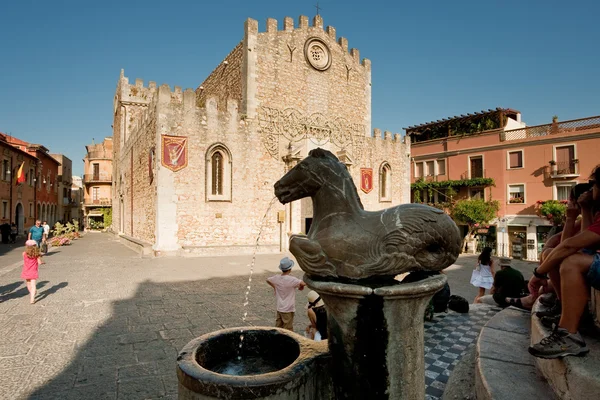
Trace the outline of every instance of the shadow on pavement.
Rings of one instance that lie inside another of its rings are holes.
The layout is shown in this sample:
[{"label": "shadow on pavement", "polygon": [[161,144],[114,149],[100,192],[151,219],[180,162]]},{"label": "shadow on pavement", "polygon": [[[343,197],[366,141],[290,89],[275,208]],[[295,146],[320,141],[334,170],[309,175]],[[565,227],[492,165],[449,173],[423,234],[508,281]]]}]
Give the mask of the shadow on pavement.
[{"label": "shadow on pavement", "polygon": [[[49,288],[42,292],[39,292],[39,290],[37,295],[36,302],[38,302],[44,299],[50,295],[55,293],[62,288],[68,286],[68,282],[62,282],[60,283],[55,285]],[[39,289],[39,285],[38,288]]]},{"label": "shadow on pavement", "polygon": [[[20,290],[15,290],[22,284],[24,285],[24,281],[18,281],[11,284],[0,287],[0,302],[4,302],[10,300],[30,295],[26,285],[19,289]],[[41,281],[36,284],[38,290],[48,284],[48,281]]]},{"label": "shadow on pavement", "polygon": [[[29,399],[153,399],[157,398],[177,399],[176,359],[180,349],[192,339],[219,329],[241,326],[273,326],[275,321],[275,298],[272,290],[264,281],[274,273],[254,274],[251,290],[249,312],[245,323],[241,320],[245,310],[243,304],[248,277],[215,278],[197,281],[158,283],[147,281],[139,284],[134,297],[110,302],[110,306],[100,300],[83,301],[85,314],[99,322],[93,327],[81,315],[73,316],[75,320],[56,333],[75,340],[81,335],[82,339],[70,361],[40,380],[42,384],[30,394]],[[305,315],[306,294],[305,290],[296,294],[295,332],[301,333],[308,321]]]}]

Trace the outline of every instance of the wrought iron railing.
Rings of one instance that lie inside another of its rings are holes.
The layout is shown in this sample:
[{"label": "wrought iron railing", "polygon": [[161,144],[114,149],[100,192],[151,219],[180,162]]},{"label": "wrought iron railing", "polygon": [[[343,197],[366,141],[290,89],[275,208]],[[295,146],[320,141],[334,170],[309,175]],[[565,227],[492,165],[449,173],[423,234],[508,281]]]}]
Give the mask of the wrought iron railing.
[{"label": "wrought iron railing", "polygon": [[562,162],[551,164],[551,175],[572,175],[577,174],[577,170],[578,162],[573,160]]},{"label": "wrought iron railing", "polygon": [[111,204],[111,199],[107,198],[102,198],[94,200],[89,200],[89,199],[85,201],[85,206],[110,206]]},{"label": "wrought iron railing", "polygon": [[600,128],[600,116],[595,116],[586,118],[553,123],[550,124],[540,125],[505,131],[500,134],[501,141],[506,141],[517,140],[550,135],[555,134],[573,132],[597,128]]},{"label": "wrought iron railing", "polygon": [[465,172],[461,174],[461,179],[466,179],[485,178],[486,176],[486,170],[481,168],[471,168],[471,170],[469,171],[465,171]]},{"label": "wrought iron railing", "polygon": [[112,175],[107,173],[100,173],[98,174],[85,174],[83,179],[85,183],[92,182],[111,182],[112,180]]}]

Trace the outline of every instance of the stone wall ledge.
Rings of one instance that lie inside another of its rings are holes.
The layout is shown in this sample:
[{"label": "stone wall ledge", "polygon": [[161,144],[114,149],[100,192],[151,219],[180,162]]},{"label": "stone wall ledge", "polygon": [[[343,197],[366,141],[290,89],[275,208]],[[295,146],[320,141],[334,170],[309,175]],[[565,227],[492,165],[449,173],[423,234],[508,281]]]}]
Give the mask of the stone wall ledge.
[{"label": "stone wall ledge", "polygon": [[530,321],[531,317],[529,312],[510,307],[493,316],[483,328],[477,341],[475,371],[475,388],[478,400],[539,398],[540,399],[557,399],[548,384],[537,370],[534,357],[529,354],[527,350],[530,340]]},{"label": "stone wall ledge", "polygon": [[122,233],[115,234],[123,244],[135,251],[143,258],[149,257],[153,257],[154,253],[152,248],[152,244],[137,238],[132,237]]}]

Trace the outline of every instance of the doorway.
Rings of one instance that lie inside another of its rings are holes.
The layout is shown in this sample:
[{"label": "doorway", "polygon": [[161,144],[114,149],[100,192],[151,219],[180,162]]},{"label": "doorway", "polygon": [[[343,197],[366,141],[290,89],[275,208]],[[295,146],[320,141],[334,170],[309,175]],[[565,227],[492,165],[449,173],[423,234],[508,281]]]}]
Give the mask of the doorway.
[{"label": "doorway", "polygon": [[16,204],[15,215],[15,220],[17,225],[18,233],[19,234],[20,234],[25,231],[24,230],[24,216],[23,207],[21,203]]},{"label": "doorway", "polygon": [[305,218],[305,234],[309,234],[308,233],[312,224],[312,222],[313,218]]},{"label": "doorway", "polygon": [[520,259],[527,258],[526,248],[527,226],[508,226],[509,252],[509,257],[516,259]]}]

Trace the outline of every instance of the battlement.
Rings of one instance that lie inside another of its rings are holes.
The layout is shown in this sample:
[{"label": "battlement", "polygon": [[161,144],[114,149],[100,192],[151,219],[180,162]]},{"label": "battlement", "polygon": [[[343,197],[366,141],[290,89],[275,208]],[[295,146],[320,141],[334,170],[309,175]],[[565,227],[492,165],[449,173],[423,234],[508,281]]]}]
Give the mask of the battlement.
[{"label": "battlement", "polygon": [[393,133],[390,131],[384,130],[382,136],[382,130],[378,128],[373,128],[373,134],[372,138],[376,140],[381,140],[395,142],[400,142],[404,144],[409,144],[410,141],[405,134],[404,138],[400,133]]},{"label": "battlement", "polygon": [[127,102],[147,104],[151,102],[157,87],[156,82],[152,81],[148,81],[148,86],[144,86],[144,81],[136,77],[134,85],[129,83],[129,78],[123,75],[125,70],[121,69],[120,77],[118,85],[118,89],[121,95],[121,101]]},{"label": "battlement", "polygon": [[290,32],[303,30],[308,31],[320,30],[333,41],[337,41],[338,45],[354,59],[356,63],[370,69],[371,64],[370,60],[365,58],[361,61],[358,49],[353,48],[349,50],[347,38],[342,37],[336,38],[336,29],[331,26],[327,26],[324,30],[324,23],[323,18],[319,15],[314,16],[310,25],[308,16],[301,15],[298,19],[298,25],[294,26],[294,19],[290,17],[286,16],[283,21],[282,29],[277,28],[279,24],[276,19],[267,17],[265,31],[259,33],[259,22],[249,17],[246,22],[246,34],[274,34],[278,32]]}]

